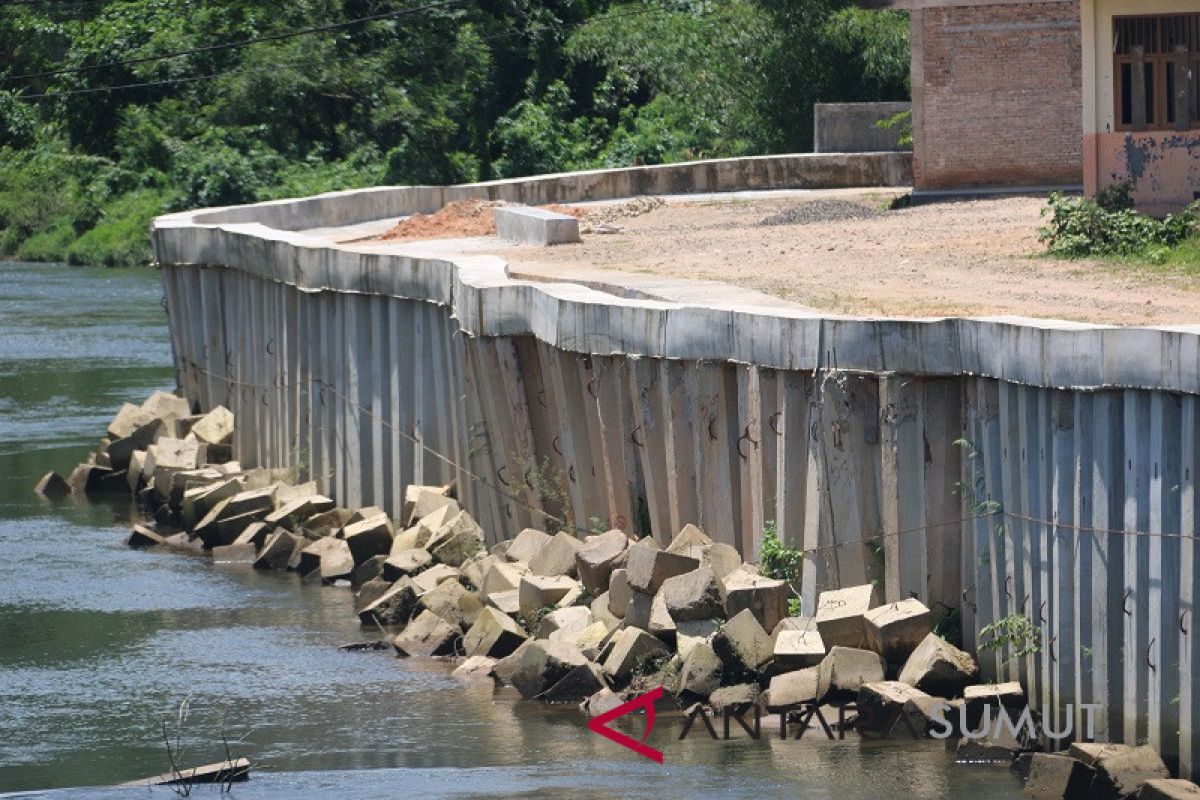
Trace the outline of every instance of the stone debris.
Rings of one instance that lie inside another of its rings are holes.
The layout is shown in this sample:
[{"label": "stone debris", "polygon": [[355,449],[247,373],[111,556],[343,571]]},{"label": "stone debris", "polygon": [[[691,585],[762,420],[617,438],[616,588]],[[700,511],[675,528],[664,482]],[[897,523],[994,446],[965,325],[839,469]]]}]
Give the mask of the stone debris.
[{"label": "stone debris", "polygon": [[[858,726],[927,735],[948,725],[957,738],[960,712],[974,731],[986,709],[1005,708],[1014,718],[1027,704],[1021,684],[979,685],[976,659],[932,632],[930,610],[916,598],[880,605],[874,584],[822,591],[812,617],[788,617],[792,587],[743,562],[736,549],[713,539],[695,525],[685,525],[667,546],[617,530],[586,536],[529,529],[496,543],[458,503],[453,486],[407,486],[399,519],[380,508],[341,509],[312,482],[301,482],[287,469],[245,469],[234,459],[235,418],[221,406],[195,416],[184,399],[158,392],[141,406],[123,405],[108,427],[108,439],[67,477],[49,472],[35,488],[47,497],[106,492],[133,493],[148,517],[134,526],[126,543],[135,548],[165,547],[266,570],[288,570],[352,589],[359,622],[405,657],[455,658],[457,678],[490,679],[545,702],[578,704],[593,717],[659,685],[678,702],[739,714],[756,705],[787,718],[810,706],[856,704]],[[1064,754],[1024,753],[1025,795],[1036,798],[1200,798],[1200,787],[1171,778],[1161,758],[1149,747],[1080,743]],[[1010,736],[960,741],[957,760],[1012,763],[1023,746]]]}]

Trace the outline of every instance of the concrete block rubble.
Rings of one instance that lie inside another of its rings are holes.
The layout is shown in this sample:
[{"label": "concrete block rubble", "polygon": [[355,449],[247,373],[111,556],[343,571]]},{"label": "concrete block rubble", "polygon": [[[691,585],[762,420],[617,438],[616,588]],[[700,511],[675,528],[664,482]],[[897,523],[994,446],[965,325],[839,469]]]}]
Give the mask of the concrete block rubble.
[{"label": "concrete block rubble", "polygon": [[594,718],[661,685],[667,703],[690,715],[776,715],[777,725],[884,735],[946,738],[956,746],[959,762],[1008,763],[1026,782],[1026,795],[1042,798],[1196,797],[1200,790],[1188,781],[1173,780],[1159,755],[1148,746],[1079,743],[1060,753],[1043,752],[1045,741],[984,730],[1002,712],[1015,721],[1029,708],[1020,683],[980,684],[976,658],[935,633],[932,612],[916,597],[883,605],[873,584],[822,591],[811,615],[795,616],[791,584],[762,574],[759,567],[689,523],[666,544],[614,530],[586,532],[522,530],[488,549],[484,530],[458,502],[454,486],[407,486],[399,520],[377,507],[345,509],[288,470],[242,467],[233,457],[234,415],[222,406],[197,415],[185,399],[158,391],[139,406],[123,404],[96,450],[66,478],[52,471],[35,488],[46,496],[132,494],[147,516],[128,535],[131,547],[167,547],[211,558],[213,562],[288,572],[353,591],[362,629],[381,641],[351,644],[346,649],[392,648],[398,656],[446,659],[463,680],[483,679],[514,688],[526,700],[575,705]]}]

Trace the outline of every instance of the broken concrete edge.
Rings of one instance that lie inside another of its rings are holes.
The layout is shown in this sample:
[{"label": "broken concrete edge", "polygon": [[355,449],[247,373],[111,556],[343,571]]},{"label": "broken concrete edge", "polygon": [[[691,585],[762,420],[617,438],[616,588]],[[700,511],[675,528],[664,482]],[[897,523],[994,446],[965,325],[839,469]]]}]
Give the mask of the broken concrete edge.
[{"label": "broken concrete edge", "polygon": [[[532,336],[556,348],[577,353],[627,354],[681,360],[716,360],[804,371],[836,367],[845,371],[892,372],[929,376],[980,376],[1033,386],[1082,389],[1137,388],[1200,393],[1200,326],[1133,328],[1006,316],[977,318],[867,318],[819,312],[753,291],[695,281],[664,279],[652,281],[653,291],[630,298],[581,284],[515,280],[503,260],[493,256],[419,257],[404,247],[338,245],[295,230],[435,210],[449,200],[476,197],[532,202],[573,202],[646,193],[784,188],[802,185],[805,166],[859,159],[882,163],[903,153],[826,156],[778,156],[743,164],[741,159],[670,166],[675,177],[632,182],[612,176],[621,170],[578,173],[455,187],[389,187],[337,193],[310,198],[163,216],[153,222],[152,236],[157,262],[167,267],[197,264],[220,266],[311,291],[339,291],[399,297],[450,306],[462,329],[471,336]],[[731,175],[705,178],[705,170]]]}]

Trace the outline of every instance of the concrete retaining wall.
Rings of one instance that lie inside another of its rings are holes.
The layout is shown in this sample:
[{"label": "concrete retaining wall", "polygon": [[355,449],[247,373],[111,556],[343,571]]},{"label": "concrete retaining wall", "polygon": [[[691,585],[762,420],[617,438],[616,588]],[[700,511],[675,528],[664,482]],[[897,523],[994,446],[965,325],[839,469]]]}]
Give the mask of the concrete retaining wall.
[{"label": "concrete retaining wall", "polygon": [[[1052,720],[1065,702],[1103,704],[1101,738],[1150,740],[1187,775],[1194,771],[1192,725],[1200,711],[1191,680],[1196,659],[1192,611],[1200,328],[1132,329],[1028,319],[867,319],[814,314],[766,297],[663,280],[652,299],[629,298],[581,285],[513,280],[496,257],[419,258],[343,245],[272,227],[278,219],[311,226],[319,209],[340,201],[325,199],[177,215],[156,219],[153,238],[164,276],[180,385],[203,408],[223,402],[239,415],[236,455],[247,465],[291,466],[316,478],[341,504],[399,509],[405,484],[456,481],[464,503],[495,538],[524,528],[616,526],[668,539],[688,521],[753,557],[765,523],[774,520],[786,542],[806,550],[801,594],[810,611],[818,589],[878,579],[890,600],[916,595],[944,615],[955,609],[971,647],[980,628],[1010,613],[1024,613],[1042,633],[1041,650],[1014,662],[985,659],[987,676],[1022,678]],[[505,189],[574,199],[592,179],[571,176]],[[342,195],[351,210],[330,212],[330,219],[356,220],[388,193]]]},{"label": "concrete retaining wall", "polygon": [[911,146],[901,146],[900,141],[905,125],[897,125],[890,128],[880,128],[878,123],[892,118],[904,111],[911,111],[912,104],[907,102],[867,102],[863,103],[818,103],[814,105],[814,150],[819,153],[848,153],[911,150]]}]

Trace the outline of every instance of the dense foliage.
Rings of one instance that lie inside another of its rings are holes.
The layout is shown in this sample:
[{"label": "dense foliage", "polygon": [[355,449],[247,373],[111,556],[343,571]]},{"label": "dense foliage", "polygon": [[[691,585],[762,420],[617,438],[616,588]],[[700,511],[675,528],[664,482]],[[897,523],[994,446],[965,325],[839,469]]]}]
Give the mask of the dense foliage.
[{"label": "dense foliage", "polygon": [[394,0],[24,0],[0,6],[0,256],[123,264],[148,258],[145,230],[149,217],[167,210],[235,203],[383,183],[448,183],[577,168],[808,149],[812,139],[811,110],[814,101],[901,99],[907,96],[907,19],[898,12],[864,12],[846,0]]},{"label": "dense foliage", "polygon": [[1170,250],[1200,235],[1200,203],[1193,204],[1177,215],[1170,215],[1160,220],[1134,211],[1131,187],[1126,184],[1118,184],[1100,191],[1090,199],[1071,198],[1055,193],[1042,213],[1050,217],[1048,224],[1040,230],[1039,235],[1051,254],[1070,258],[1135,256],[1154,262],[1165,260]]}]

